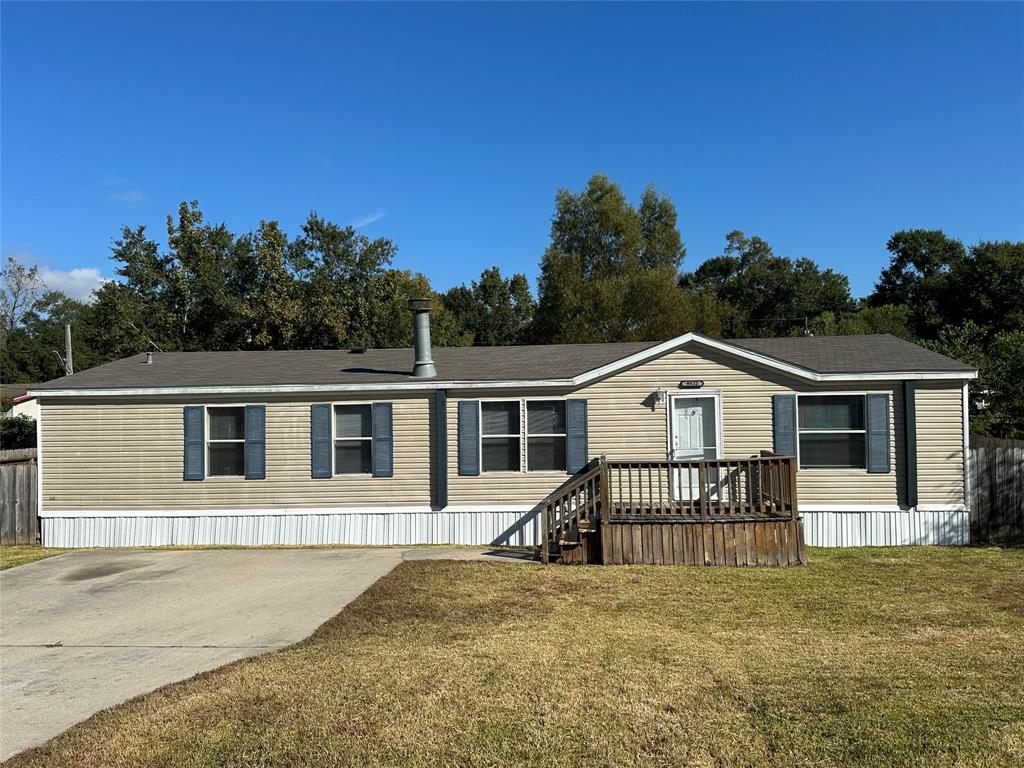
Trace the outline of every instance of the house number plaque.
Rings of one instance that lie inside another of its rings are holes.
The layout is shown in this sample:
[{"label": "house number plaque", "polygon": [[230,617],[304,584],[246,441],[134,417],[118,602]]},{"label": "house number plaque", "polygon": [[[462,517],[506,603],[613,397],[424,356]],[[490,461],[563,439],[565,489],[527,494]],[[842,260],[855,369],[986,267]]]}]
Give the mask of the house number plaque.
[{"label": "house number plaque", "polygon": [[683,380],[679,382],[679,388],[684,389],[701,388],[705,385],[703,380]]}]

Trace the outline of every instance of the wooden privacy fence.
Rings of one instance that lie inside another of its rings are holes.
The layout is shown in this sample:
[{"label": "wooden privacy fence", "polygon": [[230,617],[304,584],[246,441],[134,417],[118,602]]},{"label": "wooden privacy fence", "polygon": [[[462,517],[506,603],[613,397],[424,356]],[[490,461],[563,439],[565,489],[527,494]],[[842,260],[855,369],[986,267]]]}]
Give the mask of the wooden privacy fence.
[{"label": "wooden privacy fence", "polygon": [[971,542],[977,544],[1024,545],[1024,440],[1011,440],[971,435],[970,442],[970,496]]},{"label": "wooden privacy fence", "polygon": [[39,542],[39,526],[37,510],[37,469],[35,449],[21,449],[0,451],[0,545],[35,544]]}]

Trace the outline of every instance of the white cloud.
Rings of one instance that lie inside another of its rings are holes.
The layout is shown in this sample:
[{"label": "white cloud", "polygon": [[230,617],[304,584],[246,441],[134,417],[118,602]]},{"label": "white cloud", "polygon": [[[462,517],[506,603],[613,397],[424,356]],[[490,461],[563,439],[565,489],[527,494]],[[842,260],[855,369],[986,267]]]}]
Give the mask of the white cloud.
[{"label": "white cloud", "polygon": [[122,177],[114,176],[109,176],[103,179],[103,187],[107,190],[104,199],[109,203],[128,205],[140,203],[145,199],[144,193],[138,188],[134,186],[130,180]]},{"label": "white cloud", "polygon": [[145,198],[141,190],[135,189],[131,189],[121,192],[109,194],[107,197],[108,201],[123,204],[134,204],[142,202]]},{"label": "white cloud", "polygon": [[352,222],[352,226],[356,228],[361,228],[385,218],[386,212],[381,208],[377,208],[368,214]]},{"label": "white cloud", "polygon": [[110,279],[101,276],[99,269],[94,267],[76,268],[66,271],[53,269],[42,265],[39,269],[39,275],[46,285],[48,289],[60,291],[73,298],[83,301],[90,301],[92,292]]}]

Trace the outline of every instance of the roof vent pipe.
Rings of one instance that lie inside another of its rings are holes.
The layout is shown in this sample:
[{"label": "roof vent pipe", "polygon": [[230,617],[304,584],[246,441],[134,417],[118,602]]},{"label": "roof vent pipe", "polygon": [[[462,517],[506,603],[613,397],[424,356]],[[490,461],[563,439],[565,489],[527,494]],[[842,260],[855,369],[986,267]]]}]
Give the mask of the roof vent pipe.
[{"label": "roof vent pipe", "polygon": [[420,299],[410,299],[408,304],[413,316],[413,332],[415,355],[413,370],[413,377],[436,377],[436,371],[432,357],[432,352],[430,336],[430,314],[432,302],[427,298]]},{"label": "roof vent pipe", "polygon": [[153,365],[154,354],[152,350],[148,351],[147,350],[145,364],[149,365]]}]

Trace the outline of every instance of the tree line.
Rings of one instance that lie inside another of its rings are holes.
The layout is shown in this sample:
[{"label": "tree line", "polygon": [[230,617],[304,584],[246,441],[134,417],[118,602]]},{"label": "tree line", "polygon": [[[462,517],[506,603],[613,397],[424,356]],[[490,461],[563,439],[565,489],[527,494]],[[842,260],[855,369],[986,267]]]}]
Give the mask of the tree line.
[{"label": "tree line", "polygon": [[400,347],[412,344],[406,299],[425,296],[436,299],[431,331],[437,346],[569,343],[664,339],[693,330],[720,337],[889,333],[920,343],[980,368],[981,380],[971,389],[975,430],[1001,436],[1024,436],[1024,243],[981,242],[969,247],[937,230],[906,230],[894,233],[886,245],[891,257],[868,297],[853,298],[847,277],[810,259],[781,256],[763,238],[736,230],[726,235],[723,251],[689,272],[683,268],[686,251],[672,200],[649,185],[636,205],[607,177],[595,174],[582,191],[557,191],[549,244],[541,258],[536,299],[525,274],[503,274],[497,266],[484,270],[477,280],[438,293],[425,275],[393,268],[397,245],[387,238],[372,238],[311,213],[297,234],[290,238],[274,220],[260,221],[255,231],[239,233],[206,219],[196,202],[184,203],[167,220],[167,246],[163,249],[142,227],[125,227],[111,247],[118,279],[103,284],[86,303],[45,288],[35,268],[9,259],[2,276],[0,375],[4,382],[43,381],[62,375],[63,324],[72,323],[75,368],[82,369],[154,348],[166,351]]}]

